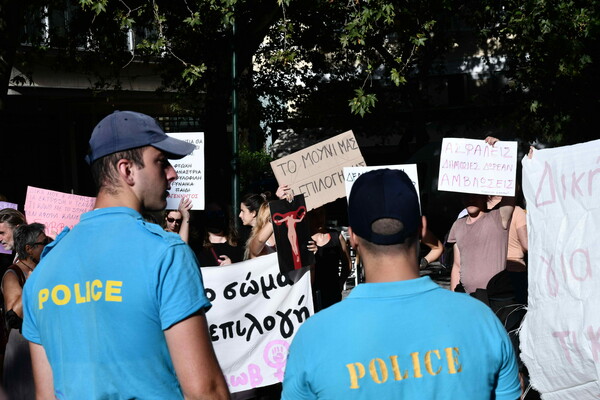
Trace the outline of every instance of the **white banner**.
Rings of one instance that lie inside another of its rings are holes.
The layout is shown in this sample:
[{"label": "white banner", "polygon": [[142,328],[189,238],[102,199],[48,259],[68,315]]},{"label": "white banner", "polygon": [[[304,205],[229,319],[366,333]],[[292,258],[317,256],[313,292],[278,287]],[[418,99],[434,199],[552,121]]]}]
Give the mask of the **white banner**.
[{"label": "white banner", "polygon": [[515,192],[517,152],[517,142],[499,141],[492,147],[483,140],[479,140],[456,138],[444,138],[442,142],[438,183],[438,190],[445,191],[491,195],[514,196]]},{"label": "white banner", "polygon": [[417,164],[405,164],[403,165],[372,166],[350,167],[346,167],[343,169],[347,202],[349,197],[351,189],[354,183],[359,176],[369,171],[388,168],[389,169],[394,169],[404,171],[411,180],[416,190],[420,203],[420,194],[417,169]]},{"label": "white banner", "polygon": [[533,387],[541,393],[544,400],[583,400],[600,398],[600,289],[600,274],[595,266],[600,258],[600,247],[597,240],[600,235],[600,140],[566,147],[535,151],[531,159],[523,158],[523,190],[527,201],[529,257],[528,275],[529,287],[529,308],[520,332],[522,358],[528,369]]},{"label": "white banner", "polygon": [[178,179],[172,183],[167,200],[167,210],[173,210],[177,209],[182,198],[189,197],[192,201],[192,210],[203,210],[205,205],[204,168],[204,132],[191,132],[189,133],[168,133],[169,136],[194,144],[196,148],[192,153],[179,160],[172,160],[171,162],[178,175]]},{"label": "white banner", "polygon": [[283,381],[289,346],[300,325],[313,313],[310,273],[306,272],[300,280],[294,284],[279,272],[277,253],[222,267],[206,267],[201,269],[207,294],[212,303],[212,308],[206,313],[209,326],[209,332],[220,364],[231,392],[236,392],[269,385]]}]

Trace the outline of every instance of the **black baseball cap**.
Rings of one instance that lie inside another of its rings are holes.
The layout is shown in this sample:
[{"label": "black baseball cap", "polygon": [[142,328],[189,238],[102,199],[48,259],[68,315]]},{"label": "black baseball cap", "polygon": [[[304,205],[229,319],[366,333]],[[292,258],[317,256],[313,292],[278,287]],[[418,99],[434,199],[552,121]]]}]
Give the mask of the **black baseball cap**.
[{"label": "black baseball cap", "polygon": [[[348,213],[349,225],[357,235],[369,242],[381,245],[403,244],[406,238],[415,235],[421,224],[421,215],[417,192],[411,180],[405,172],[399,170],[385,169],[378,169],[362,174],[353,184],[349,198]],[[403,229],[393,234],[388,235],[378,234],[372,231],[372,223],[383,218],[395,219],[403,223]]]},{"label": "black baseball cap", "polygon": [[89,143],[90,151],[86,158],[87,163],[91,165],[96,160],[110,154],[149,145],[165,152],[169,159],[179,159],[191,153],[196,148],[193,144],[167,136],[154,119],[148,115],[131,111],[116,111],[100,121],[93,130]]}]

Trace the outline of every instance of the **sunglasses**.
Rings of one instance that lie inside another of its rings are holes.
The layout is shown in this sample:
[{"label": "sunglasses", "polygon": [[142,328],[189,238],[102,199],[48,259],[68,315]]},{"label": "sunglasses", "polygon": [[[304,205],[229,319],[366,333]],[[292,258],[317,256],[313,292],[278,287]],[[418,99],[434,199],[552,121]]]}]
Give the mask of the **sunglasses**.
[{"label": "sunglasses", "polygon": [[182,220],[183,219],[177,219],[170,217],[168,217],[166,218],[169,223],[177,222],[177,223],[181,224]]},{"label": "sunglasses", "polygon": [[32,243],[31,245],[33,246],[42,245],[44,246],[52,242],[52,238],[48,237],[46,237],[43,241],[39,242]]}]

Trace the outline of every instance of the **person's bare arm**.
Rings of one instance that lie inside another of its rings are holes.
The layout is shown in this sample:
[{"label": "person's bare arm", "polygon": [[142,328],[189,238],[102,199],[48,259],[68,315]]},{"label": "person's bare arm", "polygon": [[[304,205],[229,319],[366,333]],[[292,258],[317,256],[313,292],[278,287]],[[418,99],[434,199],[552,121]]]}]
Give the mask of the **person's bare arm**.
[{"label": "person's bare arm", "polygon": [[179,234],[181,238],[185,243],[189,243],[190,218],[190,211],[192,207],[192,201],[186,197],[181,199],[178,210],[181,213],[182,219],[180,227]]},{"label": "person's bare arm", "polygon": [[250,258],[254,258],[259,256],[263,250],[269,237],[273,234],[273,227],[270,222],[263,227],[261,229],[255,236],[248,244],[249,252],[250,254]]},{"label": "person's bare arm", "polygon": [[515,206],[515,198],[511,197],[503,196],[501,201],[496,207],[499,209],[502,221],[503,228],[507,230],[510,224]]},{"label": "person's bare arm", "polygon": [[2,283],[2,290],[4,298],[5,310],[7,311],[12,310],[21,318],[23,318],[22,299],[22,289],[19,283],[17,276],[14,272],[10,271],[5,274]]},{"label": "person's bare arm", "polygon": [[45,350],[41,345],[31,342],[29,343],[35,388],[36,400],[52,400],[56,399],[54,391],[52,370],[47,358]]},{"label": "person's bare arm", "polygon": [[451,274],[450,286],[450,290],[455,291],[456,287],[460,281],[460,253],[457,245],[455,243],[453,246],[453,260],[454,258]]},{"label": "person's bare arm", "polygon": [[428,264],[437,260],[441,257],[444,249],[443,243],[428,229],[427,229],[425,234],[421,240],[421,242],[430,248],[430,250],[424,257],[427,261]]},{"label": "person's bare arm", "polygon": [[230,398],[228,389],[222,372],[215,355],[210,339],[205,314],[197,313],[165,330],[165,336],[176,374],[186,400],[195,400],[206,399],[217,400]]},{"label": "person's bare arm", "polygon": [[525,224],[524,226],[517,228],[517,235],[522,248],[526,253],[528,250],[528,244],[527,227]]}]

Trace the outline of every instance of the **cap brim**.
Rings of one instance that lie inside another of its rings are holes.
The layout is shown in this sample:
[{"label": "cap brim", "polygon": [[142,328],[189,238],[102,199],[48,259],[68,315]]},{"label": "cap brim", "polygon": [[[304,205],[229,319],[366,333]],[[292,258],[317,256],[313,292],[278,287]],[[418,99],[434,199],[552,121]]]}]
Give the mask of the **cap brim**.
[{"label": "cap brim", "polygon": [[168,159],[180,159],[190,154],[194,151],[196,147],[194,144],[170,137],[166,137],[168,138],[150,145],[168,154]]}]

